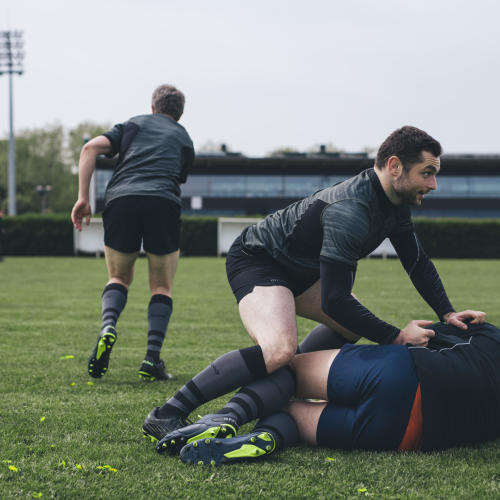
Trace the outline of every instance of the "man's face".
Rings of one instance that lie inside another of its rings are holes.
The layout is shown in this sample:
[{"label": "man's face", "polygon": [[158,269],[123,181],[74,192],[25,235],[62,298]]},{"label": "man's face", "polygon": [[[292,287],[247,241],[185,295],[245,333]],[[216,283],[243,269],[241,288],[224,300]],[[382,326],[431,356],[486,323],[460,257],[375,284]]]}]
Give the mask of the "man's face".
[{"label": "man's face", "polygon": [[422,154],[422,161],[413,165],[409,172],[403,170],[400,176],[394,181],[393,188],[394,192],[400,199],[402,203],[410,204],[416,206],[420,206],[424,197],[424,195],[437,188],[436,176],[439,172],[440,168],[440,161],[439,157],[435,157],[431,153],[424,151]]}]

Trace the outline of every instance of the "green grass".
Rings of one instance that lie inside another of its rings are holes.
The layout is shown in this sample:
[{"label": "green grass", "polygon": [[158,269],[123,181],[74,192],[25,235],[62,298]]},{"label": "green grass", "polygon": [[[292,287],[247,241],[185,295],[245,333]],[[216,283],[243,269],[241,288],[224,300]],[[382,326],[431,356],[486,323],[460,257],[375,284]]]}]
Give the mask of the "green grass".
[{"label": "green grass", "polygon": [[[239,320],[236,306],[225,277],[224,260],[213,258],[182,258],[174,288],[174,310],[164,353],[168,369],[176,375],[176,381],[148,384],[139,380],[137,372],[145,350],[148,294],[145,259],[138,261],[135,281],[130,291],[128,304],[119,322],[119,339],[112,356],[108,375],[90,386],[86,370],[87,359],[100,327],[100,295],[106,279],[105,261],[91,258],[9,258],[0,264],[0,498],[30,498],[38,492],[47,498],[283,498],[500,498],[500,440],[474,449],[456,449],[432,454],[348,452],[301,447],[284,451],[264,462],[217,468],[184,466],[178,459],[157,455],[151,443],[141,437],[140,427],[151,407],[163,403],[178,387],[223,352],[252,345]],[[359,298],[379,316],[402,327],[411,319],[434,319],[433,313],[418,296],[397,261],[372,260],[360,262],[355,291]],[[455,308],[478,308],[486,311],[490,322],[500,324],[498,301],[498,281],[500,261],[449,261],[436,262]],[[198,414],[216,410],[227,398],[222,398],[199,409]],[[303,337],[314,323],[299,319],[299,337]],[[98,473],[103,464],[118,470]],[[72,354],[74,359],[59,359]]]}]

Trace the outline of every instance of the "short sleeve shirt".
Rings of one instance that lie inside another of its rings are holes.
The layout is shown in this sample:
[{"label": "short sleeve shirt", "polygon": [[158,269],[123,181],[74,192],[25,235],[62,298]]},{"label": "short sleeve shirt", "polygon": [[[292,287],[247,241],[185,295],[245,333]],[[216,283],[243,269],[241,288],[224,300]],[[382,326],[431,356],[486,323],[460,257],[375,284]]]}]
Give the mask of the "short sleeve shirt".
[{"label": "short sleeve shirt", "polygon": [[122,124],[117,124],[108,132],[104,134],[112,144],[112,156],[119,154],[118,162],[106,190],[106,205],[115,198],[132,195],[162,197],[180,204],[180,185],[186,181],[187,173],[194,159],[194,151],[193,144],[184,127],[168,116],[162,114],[139,115]]},{"label": "short sleeve shirt", "polygon": [[379,246],[385,238],[401,232],[414,230],[409,205],[393,205],[387,197],[374,170],[369,169],[343,182],[319,191],[269,216],[262,221],[247,229],[243,235],[243,243],[249,250],[263,248],[274,258],[288,267],[319,270],[320,258],[343,263],[355,268],[359,259],[368,255]]}]

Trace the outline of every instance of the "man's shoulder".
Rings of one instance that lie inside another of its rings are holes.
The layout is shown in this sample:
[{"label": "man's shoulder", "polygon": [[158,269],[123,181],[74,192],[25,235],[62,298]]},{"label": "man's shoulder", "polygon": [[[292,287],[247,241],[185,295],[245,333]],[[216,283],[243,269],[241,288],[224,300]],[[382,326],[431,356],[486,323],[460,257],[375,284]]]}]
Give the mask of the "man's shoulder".
[{"label": "man's shoulder", "polygon": [[355,207],[369,207],[376,196],[371,182],[366,172],[363,172],[342,182],[329,187],[317,193],[318,197],[324,201],[329,205],[335,205]]},{"label": "man's shoulder", "polygon": [[142,114],[140,115],[136,115],[130,118],[125,122],[123,123],[132,123],[141,124],[151,122],[153,123],[153,119],[151,118],[155,115],[149,114]]},{"label": "man's shoulder", "polygon": [[134,124],[140,127],[144,132],[157,131],[163,131],[167,134],[172,134],[191,144],[191,140],[185,128],[180,124],[171,118],[165,115],[154,113],[156,114],[147,114],[134,116],[128,120],[125,124]]}]

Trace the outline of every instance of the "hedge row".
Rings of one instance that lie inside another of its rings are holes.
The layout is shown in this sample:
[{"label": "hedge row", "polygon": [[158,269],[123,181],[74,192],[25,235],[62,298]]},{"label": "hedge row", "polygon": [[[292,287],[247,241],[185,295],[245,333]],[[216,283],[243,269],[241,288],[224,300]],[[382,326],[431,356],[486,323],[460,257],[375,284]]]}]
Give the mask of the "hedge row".
[{"label": "hedge row", "polygon": [[[500,258],[500,219],[432,219],[416,218],[415,225],[420,239],[427,253],[434,258]],[[73,229],[68,215],[42,215],[26,214],[14,217],[4,217],[3,224],[2,250],[5,255],[73,255]],[[202,255],[216,255],[217,247],[217,217],[197,217],[185,216],[183,220],[180,246],[183,255],[189,256]]]},{"label": "hedge row", "polygon": [[[4,255],[15,255],[24,256],[33,255],[56,256],[73,255],[73,228],[69,215],[59,214],[42,215],[38,214],[26,214],[13,217],[7,216],[3,218],[4,233],[0,236],[1,240],[0,249]],[[217,249],[217,217],[184,217],[182,223],[181,241],[180,246],[183,255],[216,255]]]},{"label": "hedge row", "polygon": [[73,229],[72,224],[68,215],[58,214],[45,215],[35,214],[25,214],[16,216],[7,216],[3,218],[3,233],[0,237],[2,238],[2,251],[4,255],[18,255],[22,256],[33,255],[59,256],[64,255],[73,255]]},{"label": "hedge row", "polygon": [[415,218],[414,222],[418,236],[427,254],[434,258],[475,258],[496,259],[500,258],[500,219],[435,219]]}]

